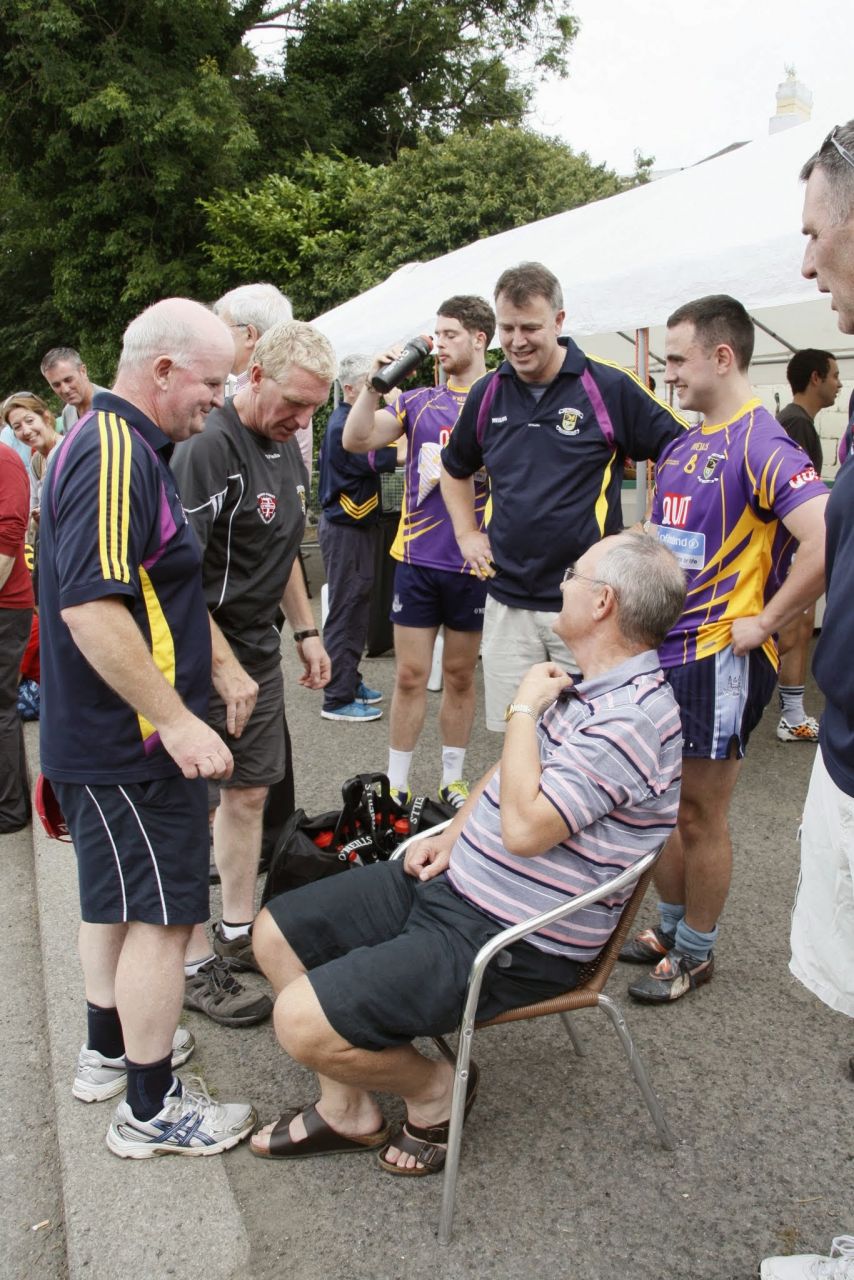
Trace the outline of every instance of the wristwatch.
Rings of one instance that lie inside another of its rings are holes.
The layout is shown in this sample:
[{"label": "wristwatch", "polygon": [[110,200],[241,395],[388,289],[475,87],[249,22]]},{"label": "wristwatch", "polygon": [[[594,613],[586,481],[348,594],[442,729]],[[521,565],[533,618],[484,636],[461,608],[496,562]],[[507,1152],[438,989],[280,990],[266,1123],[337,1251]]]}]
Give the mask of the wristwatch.
[{"label": "wristwatch", "polygon": [[319,631],[315,628],[310,629],[306,629],[294,632],[294,641],[298,644],[304,641],[305,639],[319,636]]},{"label": "wristwatch", "polygon": [[506,708],[504,715],[505,722],[509,722],[513,715],[519,713],[529,714],[535,721],[538,719],[538,714],[533,707],[527,704],[510,702]]}]

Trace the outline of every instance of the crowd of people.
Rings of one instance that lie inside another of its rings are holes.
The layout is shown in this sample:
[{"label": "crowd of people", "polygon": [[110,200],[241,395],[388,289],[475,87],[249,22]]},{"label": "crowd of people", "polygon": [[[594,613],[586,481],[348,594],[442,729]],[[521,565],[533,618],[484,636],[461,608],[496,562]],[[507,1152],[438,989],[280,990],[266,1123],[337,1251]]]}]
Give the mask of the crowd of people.
[{"label": "crowd of people", "polygon": [[[86,1031],[71,1088],[86,1103],[120,1096],[106,1138],[116,1155],[218,1154],[254,1133],[257,1117],[250,1102],[220,1102],[174,1073],[194,1052],[193,1034],[178,1024],[183,1005],[234,1029],[272,1017],[281,1048],[319,1075],[319,1101],[256,1130],[253,1153],[277,1159],[373,1149],[390,1175],[427,1176],[443,1168],[454,1070],[414,1049],[415,1036],[449,1033],[458,1023],[472,957],[495,932],[596,887],[655,849],[659,923],[628,941],[621,957],[647,967],[628,989],[637,1001],[667,1005],[710,982],[733,858],[727,816],[749,738],[774,693],[782,646],[780,740],[819,743],[803,824],[801,876],[792,924],[792,972],[827,1004],[854,1017],[854,899],[851,894],[854,737],[847,670],[851,464],[843,465],[829,501],[813,417],[839,393],[839,371],[831,352],[801,351],[788,366],[794,400],[777,421],[751,392],[754,325],[743,305],[723,293],[686,302],[667,319],[664,379],[678,412],[628,370],[586,355],[564,332],[562,286],[545,264],[525,262],[498,275],[493,302],[462,294],[439,303],[435,328],[441,384],[380,395],[371,378],[399,349],[341,361],[319,329],[293,319],[288,301],[271,285],[242,286],[208,308],[186,298],[157,301],[128,325],[111,390],[93,384],[77,351],[58,346],[43,358],[42,376],[64,405],[59,424],[45,399],[27,390],[8,396],[1,413],[13,447],[0,448],[0,831],[27,823],[31,804],[14,694],[35,604],[24,539],[37,537],[42,771],[73,837],[78,867]],[[383,472],[403,465],[404,489],[391,607],[396,663],[387,772],[397,798],[406,804],[436,636],[444,628],[440,795],[456,814],[442,835],[411,844],[404,860],[365,867],[277,897],[256,916],[256,879],[270,804],[293,809],[294,773],[281,670],[282,631],[292,630],[305,686],[322,692],[323,719],[373,723],[382,696],[361,677]],[[805,166],[804,273],[831,295],[843,332],[854,332],[854,122],[833,131]],[[628,890],[510,947],[483,985],[482,1017],[568,990],[613,932]],[[337,376],[344,396],[330,419],[320,458],[320,543],[330,589],[324,636],[317,629],[299,557],[310,484],[303,443]],[[495,765],[475,784],[464,776],[482,652],[486,727],[504,735]],[[628,459],[653,461],[656,482],[645,522],[624,530],[620,492]],[[820,730],[803,709],[804,670],[815,601],[826,588],[828,602],[814,669],[827,703]],[[766,1259],[761,1273],[772,1280],[808,1275],[796,1260]],[[387,1125],[373,1092],[400,1094],[407,1118]],[[211,853],[222,887],[222,915],[209,932]],[[253,969],[268,978],[273,998],[239,981]],[[487,373],[485,355],[496,330],[504,361]],[[471,1070],[465,1114],[475,1102],[479,1075]]]}]

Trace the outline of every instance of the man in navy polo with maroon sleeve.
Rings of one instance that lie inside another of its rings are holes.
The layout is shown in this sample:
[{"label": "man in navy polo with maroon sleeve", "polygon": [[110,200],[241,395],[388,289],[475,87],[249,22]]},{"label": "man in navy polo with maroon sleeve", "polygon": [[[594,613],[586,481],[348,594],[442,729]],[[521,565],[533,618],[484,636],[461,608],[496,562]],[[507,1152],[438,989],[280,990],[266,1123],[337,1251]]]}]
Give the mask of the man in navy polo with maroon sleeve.
[{"label": "man in navy polo with maroon sleeve", "polygon": [[204,1090],[187,1090],[171,1071],[192,1053],[193,1037],[177,1027],[184,991],[183,954],[193,925],[208,918],[207,778],[230,774],[231,752],[205,721],[211,672],[211,629],[202,591],[200,549],[183,511],[168,464],[174,443],[202,430],[207,412],[221,401],[234,346],[227,328],[206,309],[185,299],[169,299],[152,306],[127,327],[114,391],[96,394],[92,410],[74,425],[49,471],[42,500],[40,575],[42,650],[41,762],[65,816],[77,853],[82,919],[79,942],[87,999],[88,1039],[79,1056],[73,1091],[82,1101],[100,1101],[127,1090],[106,1136],[109,1149],[122,1157],[141,1158],[162,1154],[212,1155],[238,1143],[254,1126],[252,1106],[214,1103]]},{"label": "man in navy polo with maroon sleeve", "polygon": [[[548,658],[575,672],[575,659],[551,629],[561,605],[559,587],[562,572],[599,539],[622,529],[621,488],[625,459],[653,459],[686,425],[632,373],[610,362],[589,357],[570,339],[560,337],[566,315],[559,281],[544,265],[528,262],[504,271],[495,287],[497,328],[506,361],[473,385],[442,457],[441,490],[461,551],[474,572],[489,580],[482,644],[487,728],[503,732],[503,713],[526,669]],[[476,517],[473,477],[484,466],[488,474],[492,508],[487,532],[479,529]]]}]

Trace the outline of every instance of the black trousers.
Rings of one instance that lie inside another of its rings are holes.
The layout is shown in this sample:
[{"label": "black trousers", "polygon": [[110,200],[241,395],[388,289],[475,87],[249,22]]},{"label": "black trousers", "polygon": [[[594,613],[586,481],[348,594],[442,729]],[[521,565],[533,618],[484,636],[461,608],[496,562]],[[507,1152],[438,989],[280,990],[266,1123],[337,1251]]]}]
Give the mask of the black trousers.
[{"label": "black trousers", "polygon": [[29,638],[33,613],[32,609],[0,609],[0,833],[8,833],[21,829],[30,821],[31,805],[22,725],[17,710],[17,696],[22,658]]}]

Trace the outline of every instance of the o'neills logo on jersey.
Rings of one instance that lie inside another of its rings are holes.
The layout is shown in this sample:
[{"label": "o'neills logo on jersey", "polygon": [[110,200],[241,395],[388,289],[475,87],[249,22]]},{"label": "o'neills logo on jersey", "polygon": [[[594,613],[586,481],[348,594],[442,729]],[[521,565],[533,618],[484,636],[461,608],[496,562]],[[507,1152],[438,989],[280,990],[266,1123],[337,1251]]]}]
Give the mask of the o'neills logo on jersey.
[{"label": "o'neills logo on jersey", "polygon": [[662,525],[678,528],[686,528],[692,497],[672,493],[666,493],[663,498],[662,505]]},{"label": "o'neills logo on jersey", "polygon": [[813,466],[810,466],[792,477],[788,483],[790,488],[794,490],[800,489],[810,482],[819,478]]},{"label": "o'neills logo on jersey", "polygon": [[266,524],[271,523],[275,516],[277,508],[277,499],[275,495],[271,493],[265,492],[257,495],[257,509],[262,521]]},{"label": "o'neills logo on jersey", "polygon": [[574,436],[579,434],[580,428],[579,424],[583,419],[584,413],[576,408],[563,408],[559,410],[561,417],[556,426],[558,433],[568,436]]}]

